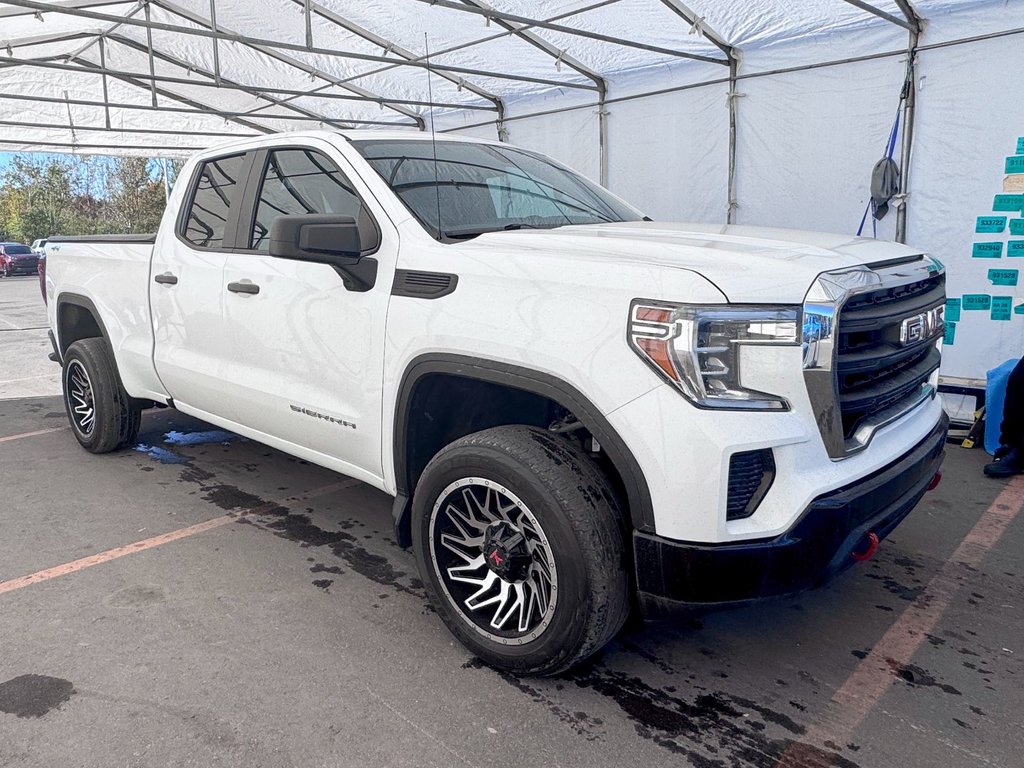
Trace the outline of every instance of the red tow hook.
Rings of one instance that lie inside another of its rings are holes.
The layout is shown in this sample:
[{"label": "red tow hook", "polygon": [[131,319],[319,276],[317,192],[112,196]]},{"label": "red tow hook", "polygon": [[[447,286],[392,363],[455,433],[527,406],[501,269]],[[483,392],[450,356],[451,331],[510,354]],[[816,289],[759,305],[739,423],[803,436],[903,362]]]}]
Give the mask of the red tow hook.
[{"label": "red tow hook", "polygon": [[941,471],[937,471],[933,477],[925,490],[929,492],[937,488],[940,483],[942,479],[942,475]]},{"label": "red tow hook", "polygon": [[863,562],[868,560],[873,557],[877,550],[879,545],[879,538],[874,532],[870,532],[866,535],[867,543],[867,548],[862,552],[852,551],[851,556],[856,562]]}]

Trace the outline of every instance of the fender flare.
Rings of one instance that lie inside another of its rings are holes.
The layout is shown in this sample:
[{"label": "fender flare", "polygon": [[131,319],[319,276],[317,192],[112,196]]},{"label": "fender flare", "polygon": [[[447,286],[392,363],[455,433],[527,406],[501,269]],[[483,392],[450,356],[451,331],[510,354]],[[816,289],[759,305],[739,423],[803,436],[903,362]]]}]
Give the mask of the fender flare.
[{"label": "fender flare", "polygon": [[59,356],[63,359],[69,345],[61,338],[60,327],[61,312],[64,305],[72,305],[89,311],[96,322],[102,337],[110,349],[113,349],[108,333],[102,318],[94,302],[87,297],[79,294],[65,292],[57,296],[55,312],[55,322],[56,328],[53,329],[57,338]]},{"label": "fender flare", "polygon": [[633,530],[653,533],[655,529],[652,499],[642,469],[626,444],[597,407],[582,393],[570,384],[554,376],[519,366],[478,357],[446,353],[429,353],[414,358],[407,366],[398,388],[395,408],[393,454],[397,495],[394,508],[396,533],[402,530],[408,515],[414,484],[407,462],[407,434],[411,398],[420,380],[432,374],[447,374],[504,385],[530,392],[555,401],[573,413],[591,433],[603,448],[621,476],[625,489]]}]

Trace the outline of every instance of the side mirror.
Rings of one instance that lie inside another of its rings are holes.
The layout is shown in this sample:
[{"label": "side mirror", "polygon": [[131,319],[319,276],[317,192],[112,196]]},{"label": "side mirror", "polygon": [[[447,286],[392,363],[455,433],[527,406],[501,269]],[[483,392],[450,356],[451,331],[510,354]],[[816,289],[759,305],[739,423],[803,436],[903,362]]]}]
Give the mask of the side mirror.
[{"label": "side mirror", "polygon": [[363,247],[359,224],[353,217],[333,214],[280,215],[273,222],[270,229],[269,252],[272,257],[331,265],[342,278],[347,289],[355,291],[365,291],[372,287],[376,279],[377,263],[375,259],[361,256]]}]

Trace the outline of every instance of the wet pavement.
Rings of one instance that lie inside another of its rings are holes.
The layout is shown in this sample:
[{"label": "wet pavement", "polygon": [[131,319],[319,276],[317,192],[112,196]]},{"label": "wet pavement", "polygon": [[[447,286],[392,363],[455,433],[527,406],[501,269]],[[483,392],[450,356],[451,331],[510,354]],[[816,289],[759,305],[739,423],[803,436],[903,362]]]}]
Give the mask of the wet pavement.
[{"label": "wet pavement", "polygon": [[852,730],[834,700],[891,629],[933,599],[929,586],[1006,485],[979,477],[984,454],[951,447],[943,482],[881,548],[874,560],[853,569],[827,588],[800,596],[658,625],[632,625],[589,665],[556,679],[517,679],[486,668],[452,639],[426,602],[412,556],[392,542],[389,498],[376,490],[169,410],[146,412],[137,448],[98,458],[81,451],[68,430],[58,398],[0,400],[0,437],[55,430],[0,443],[3,499],[0,518],[0,583],[231,514],[237,517],[216,528],[16,589],[0,594],[0,766],[217,765],[473,765],[671,765],[757,767],[1020,766],[1024,748],[1021,556],[1024,516],[1014,517],[975,568],[963,568],[945,608],[906,660],[895,659],[864,678],[884,687]]},{"label": "wet pavement", "polygon": [[556,679],[518,679],[489,670],[454,641],[426,602],[413,558],[392,541],[389,497],[366,486],[169,410],[148,411],[135,448],[102,457],[83,452],[69,432],[58,392],[58,368],[39,356],[44,312],[29,278],[0,283],[0,563],[0,767],[107,766],[694,766],[698,768],[903,768],[1024,767],[1024,587],[1024,480],[1008,484],[981,478],[984,453],[949,447],[944,481],[882,546],[876,556],[815,593],[657,625],[632,624],[587,666]]}]

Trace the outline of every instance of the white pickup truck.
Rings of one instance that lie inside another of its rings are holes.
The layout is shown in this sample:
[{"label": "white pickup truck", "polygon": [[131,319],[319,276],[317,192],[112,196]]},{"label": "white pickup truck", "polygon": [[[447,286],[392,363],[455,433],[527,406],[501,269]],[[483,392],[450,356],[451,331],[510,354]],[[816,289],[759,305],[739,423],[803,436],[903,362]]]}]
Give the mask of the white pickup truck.
[{"label": "white pickup truck", "polygon": [[448,628],[483,661],[520,674],[554,674],[586,658],[616,634],[634,605],[649,617],[677,608],[705,608],[812,588],[871,553],[938,479],[947,423],[936,390],[943,327],[944,275],[940,262],[904,245],[808,232],[655,222],[595,184],[542,156],[501,143],[383,132],[304,132],[240,141],[202,152],[185,164],[157,235],[51,239],[45,281],[55,356],[63,365],[64,396],[74,435],[87,450],[100,454],[133,444],[144,408],[163,404],[372,485],[394,496],[394,523],[400,543],[412,547],[430,597]]}]

